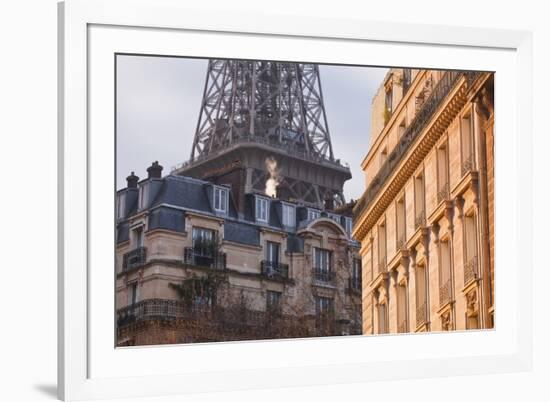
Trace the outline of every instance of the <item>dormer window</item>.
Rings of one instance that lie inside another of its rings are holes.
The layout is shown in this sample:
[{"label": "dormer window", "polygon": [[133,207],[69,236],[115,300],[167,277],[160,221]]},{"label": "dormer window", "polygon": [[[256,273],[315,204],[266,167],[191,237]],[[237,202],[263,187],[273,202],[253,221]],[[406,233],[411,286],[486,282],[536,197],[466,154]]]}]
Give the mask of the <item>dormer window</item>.
[{"label": "dormer window", "polygon": [[294,227],[295,225],[295,208],[294,206],[289,204],[283,203],[282,206],[282,220],[283,226],[290,227]]},{"label": "dormer window", "polygon": [[223,213],[227,213],[228,207],[228,189],[221,187],[214,186],[214,207],[215,211]]},{"label": "dormer window", "polygon": [[339,224],[340,224],[340,216],[332,213],[330,213],[329,212],[328,217],[331,219]]},{"label": "dormer window", "polygon": [[268,221],[268,199],[266,198],[256,196],[256,221],[260,222],[264,222],[267,223]]},{"label": "dormer window", "polygon": [[145,182],[139,186],[139,210],[146,208],[147,204],[148,204],[149,186],[147,182]]},{"label": "dormer window", "polygon": [[344,217],[344,227],[348,235],[351,235],[352,229],[352,218],[348,217]]},{"label": "dormer window", "polygon": [[123,192],[118,195],[117,200],[117,219],[122,219],[125,215],[125,210],[126,194]]},{"label": "dormer window", "polygon": [[320,218],[320,211],[312,209],[308,209],[308,221],[311,221]]}]

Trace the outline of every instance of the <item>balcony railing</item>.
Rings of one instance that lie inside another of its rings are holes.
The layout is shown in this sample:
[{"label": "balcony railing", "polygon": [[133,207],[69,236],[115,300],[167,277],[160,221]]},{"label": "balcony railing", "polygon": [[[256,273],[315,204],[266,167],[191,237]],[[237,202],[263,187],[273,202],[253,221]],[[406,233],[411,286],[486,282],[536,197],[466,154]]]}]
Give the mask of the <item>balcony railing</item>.
[{"label": "balcony railing", "polygon": [[369,207],[395,170],[395,169],[404,158],[416,140],[426,127],[461,77],[465,76],[469,85],[482,74],[478,72],[447,71],[440,80],[421,107],[410,124],[406,129],[399,142],[385,161],[377,174],[373,179],[363,195],[358,201],[353,210],[354,218],[356,221]]},{"label": "balcony railing", "polygon": [[195,249],[192,247],[185,247],[184,250],[184,256],[183,260],[184,264],[185,264],[197,267],[209,268],[217,270],[226,270],[226,254],[221,252],[205,253]]},{"label": "balcony railing", "polygon": [[478,272],[477,265],[478,265],[477,256],[474,256],[468,260],[464,266],[464,286],[468,285],[468,284],[477,279],[477,270]]},{"label": "balcony railing", "polygon": [[420,303],[419,304],[416,309],[416,323],[417,327],[426,323],[428,318],[427,315],[427,304],[425,301]]},{"label": "balcony railing", "polygon": [[437,200],[438,204],[441,202],[450,198],[449,185],[447,181],[446,183],[442,184],[439,189],[437,195]]},{"label": "balcony railing", "polygon": [[313,277],[316,282],[324,284],[333,285],[335,284],[335,272],[331,269],[325,269],[317,267],[314,267],[312,273]]},{"label": "balcony railing", "polygon": [[400,234],[397,239],[396,244],[396,248],[398,251],[403,249],[405,245],[405,234]]},{"label": "balcony railing", "polygon": [[422,211],[418,212],[415,218],[415,230],[416,230],[421,227],[426,225],[426,215],[424,210],[420,210]]},{"label": "balcony railing", "polygon": [[362,288],[362,279],[359,277],[351,277],[349,278],[348,279],[348,291],[353,293],[357,292],[361,292]]},{"label": "balcony railing", "polygon": [[123,255],[123,271],[127,271],[145,264],[146,260],[147,252],[147,247],[139,247]]},{"label": "balcony railing", "polygon": [[278,262],[263,260],[261,263],[261,272],[263,276],[270,278],[289,279],[289,265]]},{"label": "balcony railing", "polygon": [[450,279],[443,283],[441,284],[439,288],[439,296],[440,306],[442,306],[451,301],[451,283]]},{"label": "balcony railing", "polygon": [[461,166],[461,175],[463,176],[467,173],[473,170],[473,164],[474,158],[473,160],[473,155],[470,154],[467,158],[464,159]]}]

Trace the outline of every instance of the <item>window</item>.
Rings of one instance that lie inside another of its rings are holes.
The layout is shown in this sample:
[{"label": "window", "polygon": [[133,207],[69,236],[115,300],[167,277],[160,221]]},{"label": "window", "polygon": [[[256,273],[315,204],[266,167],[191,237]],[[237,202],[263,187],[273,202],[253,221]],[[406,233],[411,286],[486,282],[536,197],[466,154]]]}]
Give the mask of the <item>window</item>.
[{"label": "window", "polygon": [[417,303],[416,312],[416,322],[417,326],[418,326],[427,322],[427,284],[426,267],[423,265],[416,265],[416,299]]},{"label": "window", "polygon": [[128,291],[128,305],[132,305],[131,306],[135,305],[138,301],[138,283],[134,282],[129,286]]},{"label": "window", "polygon": [[266,293],[266,309],[269,311],[276,311],[280,309],[281,307],[281,297],[282,293],[277,291],[272,291],[268,290]]},{"label": "window", "polygon": [[356,290],[361,290],[362,274],[361,260],[359,259],[353,259],[352,270],[350,280],[350,288]]},{"label": "window", "polygon": [[471,115],[466,116],[462,117],[460,127],[461,140],[462,158],[462,172],[463,176],[468,171],[472,170],[473,166],[473,140],[472,136],[473,128]]},{"label": "window", "polygon": [[406,230],[406,217],[405,200],[403,196],[402,198],[397,201],[396,206],[396,228],[397,232],[396,241],[396,247],[399,251],[405,244]]},{"label": "window", "polygon": [[199,227],[193,227],[192,234],[193,247],[193,251],[195,256],[199,256],[212,257],[215,251],[215,235],[213,230]]},{"label": "window", "polygon": [[414,184],[415,206],[415,230],[424,225],[425,225],[425,192],[424,179],[423,174],[420,174],[414,178]]},{"label": "window", "polygon": [[386,268],[386,231],[385,224],[381,224],[378,228],[378,264],[379,264],[378,268],[378,272],[385,272]]},{"label": "window", "polygon": [[214,187],[214,209],[219,212],[225,213],[227,212],[228,202],[228,191],[226,188],[218,187]]},{"label": "window", "polygon": [[320,211],[312,209],[308,209],[308,221],[314,220],[320,218]]},{"label": "window", "polygon": [[256,197],[256,220],[260,222],[268,222],[268,200],[265,198],[260,197]]},{"label": "window", "polygon": [[397,299],[397,309],[398,329],[397,333],[404,333],[408,331],[407,326],[407,287],[402,285],[397,286],[397,291],[396,295]]},{"label": "window", "polygon": [[445,240],[440,242],[440,259],[441,263],[440,270],[440,305],[444,304],[451,300],[451,249],[449,241]]},{"label": "window", "polygon": [[148,193],[149,187],[147,182],[144,183],[139,186],[139,210],[146,208],[148,201]]},{"label": "window", "polygon": [[381,333],[386,333],[388,332],[387,325],[387,310],[386,305],[387,304],[383,303],[378,305],[378,332]]},{"label": "window", "polygon": [[328,217],[331,219],[339,224],[340,224],[340,216],[332,213],[330,213],[329,212]]},{"label": "window", "polygon": [[279,263],[280,248],[280,244],[274,242],[268,241],[266,247],[266,260],[271,263],[275,265]]},{"label": "window", "polygon": [[333,313],[334,309],[334,303],[332,298],[326,297],[317,296],[315,297],[316,309],[316,314],[319,315],[329,315]]},{"label": "window", "polygon": [[437,197],[438,203],[442,201],[449,198],[448,172],[448,148],[445,143],[437,149],[438,183],[438,192]]},{"label": "window", "polygon": [[314,250],[314,256],[315,266],[319,271],[327,273],[330,271],[331,253],[329,250],[319,248],[315,247]]},{"label": "window", "polygon": [[117,200],[117,219],[121,219],[124,218],[125,214],[125,206],[126,194],[123,192],[118,195]]},{"label": "window", "polygon": [[346,231],[348,235],[351,235],[352,231],[352,218],[348,217],[344,217],[344,226]]},{"label": "window", "polygon": [[282,203],[282,217],[283,225],[287,227],[294,227],[296,222],[295,217],[295,207],[292,205]]},{"label": "window", "polygon": [[477,277],[477,254],[476,235],[475,214],[464,216],[464,225],[463,230],[465,262],[464,267],[464,283],[465,285],[469,283]]},{"label": "window", "polygon": [[143,227],[139,227],[135,229],[134,230],[134,248],[136,249],[142,247],[143,247]]}]

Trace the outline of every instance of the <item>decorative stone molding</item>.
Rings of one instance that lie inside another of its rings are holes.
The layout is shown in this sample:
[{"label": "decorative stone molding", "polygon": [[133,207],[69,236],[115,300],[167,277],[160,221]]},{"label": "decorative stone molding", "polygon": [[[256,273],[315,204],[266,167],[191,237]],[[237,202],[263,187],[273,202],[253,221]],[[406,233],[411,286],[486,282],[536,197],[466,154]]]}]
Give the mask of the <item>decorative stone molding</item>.
[{"label": "decorative stone molding", "polygon": [[450,309],[446,311],[441,315],[441,326],[443,331],[450,331],[454,328],[453,327],[451,311]]},{"label": "decorative stone molding", "polygon": [[454,225],[453,221],[454,211],[454,204],[452,200],[448,200],[446,201],[445,202],[445,213],[444,213],[448,223],[448,229],[450,233],[454,233]]},{"label": "decorative stone molding", "polygon": [[431,230],[434,236],[434,243],[438,244],[439,240],[440,225],[436,222],[431,225]]},{"label": "decorative stone molding", "polygon": [[462,220],[464,216],[464,205],[465,201],[463,197],[461,196],[457,196],[455,199],[455,204],[458,210],[458,216],[460,220]]}]

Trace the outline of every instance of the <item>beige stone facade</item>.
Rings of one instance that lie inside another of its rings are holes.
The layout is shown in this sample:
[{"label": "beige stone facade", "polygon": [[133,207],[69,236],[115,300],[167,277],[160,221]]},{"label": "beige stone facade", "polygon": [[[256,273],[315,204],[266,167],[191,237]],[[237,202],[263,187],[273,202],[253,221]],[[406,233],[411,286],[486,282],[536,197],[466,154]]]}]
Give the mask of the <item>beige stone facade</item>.
[{"label": "beige stone facade", "polygon": [[[305,213],[312,208],[284,201],[286,208],[294,208],[295,228],[278,228],[269,223],[247,222],[221,213],[198,211],[183,207],[167,222],[175,227],[174,220],[184,219],[178,229],[159,228],[153,217],[157,209],[175,209],[174,205],[160,203],[144,207],[119,220],[119,227],[124,228],[116,247],[116,298],[118,325],[118,345],[133,345],[335,335],[357,334],[361,332],[361,285],[359,244],[350,239],[351,217],[320,210],[313,217]],[[157,199],[167,191],[161,186],[174,186],[190,179],[195,184],[200,180],[175,177],[142,180],[135,188],[135,192],[144,191],[151,180],[160,182]],[[199,231],[215,240],[215,250],[202,254],[196,241]],[[242,233],[228,232],[227,225],[236,225],[258,235],[258,240],[247,243]],[[184,283],[201,286],[208,283],[208,289],[191,290],[192,295],[186,299]],[[272,197],[268,202],[268,210],[275,210],[281,201]],[[208,188],[219,187],[202,181],[197,188],[209,194]],[[327,262],[315,254],[321,252],[327,255]],[[273,247],[275,255],[269,255],[268,247]],[[347,229],[341,222],[350,221]]]},{"label": "beige stone facade", "polygon": [[354,237],[361,242],[362,276],[363,334],[458,330],[490,328],[494,326],[494,147],[493,73],[401,69],[390,69],[372,103],[372,116],[370,148],[362,164],[367,188],[354,209]]}]

